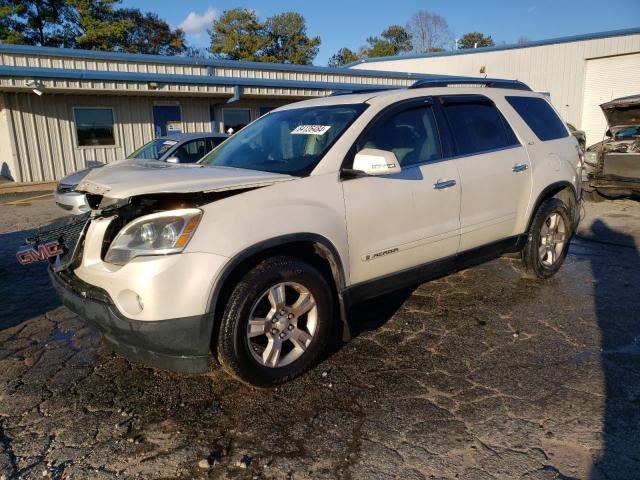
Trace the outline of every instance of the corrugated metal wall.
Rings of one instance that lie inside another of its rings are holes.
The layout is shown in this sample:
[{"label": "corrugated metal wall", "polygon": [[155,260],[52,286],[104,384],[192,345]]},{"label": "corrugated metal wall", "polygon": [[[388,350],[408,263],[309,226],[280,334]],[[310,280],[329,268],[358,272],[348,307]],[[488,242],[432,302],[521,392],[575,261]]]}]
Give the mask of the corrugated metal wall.
[{"label": "corrugated metal wall", "polygon": [[629,95],[640,94],[640,53],[629,55],[603,58],[588,60],[586,66],[584,94],[583,120],[582,127],[585,131],[590,144],[595,143],[603,139],[607,124],[599,105],[614,99]]},{"label": "corrugated metal wall", "polygon": [[308,71],[290,70],[287,64],[278,69],[271,68],[261,68],[260,63],[252,64],[244,63],[239,67],[184,64],[173,62],[169,56],[166,62],[157,61],[151,62],[119,60],[111,59],[92,59],[73,56],[73,49],[59,51],[69,52],[68,56],[61,55],[51,56],[38,54],[10,53],[0,52],[0,65],[22,67],[104,71],[155,74],[166,74],[227,77],[238,78],[274,79],[292,81],[349,83],[358,84],[377,84],[401,86],[409,85],[415,81],[402,75],[363,75],[354,70],[352,72],[326,68],[321,71]]},{"label": "corrugated metal wall", "polygon": [[[150,97],[79,95],[48,95],[38,96],[32,93],[3,93],[4,106],[11,122],[8,128],[18,161],[10,175],[17,181],[24,182],[55,180],[90,165],[94,162],[108,163],[122,158],[153,138],[153,102],[165,103],[169,101],[178,102],[181,108],[182,126],[183,132],[211,132],[210,105],[217,105],[217,102],[199,98],[170,98],[155,99]],[[93,147],[79,147],[77,143],[73,112],[73,107],[84,107],[88,106],[111,107],[114,113],[116,146]],[[255,102],[234,103],[233,107],[251,107],[255,118],[257,111]],[[285,102],[262,101],[263,104],[276,106]],[[9,155],[10,149],[5,145],[2,149],[3,155]],[[8,160],[3,163],[11,164]]]},{"label": "corrugated metal wall", "polygon": [[[552,103],[566,120],[581,128],[583,121],[583,97],[586,60],[593,58],[621,55],[640,52],[640,34],[629,35],[554,44],[524,48],[452,55],[368,62],[357,65],[352,68],[439,74],[497,77],[523,80],[535,91],[549,93]],[[484,66],[484,73],[480,72]]]}]

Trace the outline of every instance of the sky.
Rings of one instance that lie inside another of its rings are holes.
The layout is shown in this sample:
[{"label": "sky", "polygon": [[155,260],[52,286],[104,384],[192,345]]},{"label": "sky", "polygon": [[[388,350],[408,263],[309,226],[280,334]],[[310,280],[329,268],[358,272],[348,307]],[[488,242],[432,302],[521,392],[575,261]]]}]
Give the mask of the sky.
[{"label": "sky", "polygon": [[496,43],[514,43],[520,38],[525,37],[529,40],[540,40],[565,36],[636,27],[640,27],[640,0],[484,0],[480,1],[460,0],[434,0],[428,1],[406,0],[369,1],[365,0],[266,1],[248,0],[243,1],[209,0],[123,0],[121,5],[155,12],[173,27],[179,26],[185,30],[188,43],[193,46],[207,48],[210,44],[207,30],[213,20],[225,10],[240,6],[256,11],[262,21],[269,16],[285,11],[297,11],[305,17],[309,36],[320,36],[322,41],[318,55],[314,61],[315,65],[326,65],[330,56],[342,47],[346,46],[354,50],[365,44],[368,36],[377,35],[388,26],[394,24],[404,25],[417,10],[425,9],[443,16],[447,21],[454,36],[458,37],[467,32],[478,31],[492,36]]}]

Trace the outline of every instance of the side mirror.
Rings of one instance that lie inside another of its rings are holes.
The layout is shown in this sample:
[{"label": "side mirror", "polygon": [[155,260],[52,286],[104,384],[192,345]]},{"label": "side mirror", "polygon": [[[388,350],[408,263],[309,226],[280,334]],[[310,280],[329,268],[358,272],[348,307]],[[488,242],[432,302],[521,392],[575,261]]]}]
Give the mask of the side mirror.
[{"label": "side mirror", "polygon": [[174,156],[167,158],[166,161],[167,163],[171,163],[176,164],[180,163],[179,158]]},{"label": "side mirror", "polygon": [[606,133],[605,131],[605,136],[610,137],[612,137],[612,134],[610,129],[607,129]]},{"label": "side mirror", "polygon": [[401,172],[401,168],[394,152],[376,149],[366,148],[356,154],[353,163],[353,170],[363,172],[368,175],[373,175],[373,176],[393,174]]}]

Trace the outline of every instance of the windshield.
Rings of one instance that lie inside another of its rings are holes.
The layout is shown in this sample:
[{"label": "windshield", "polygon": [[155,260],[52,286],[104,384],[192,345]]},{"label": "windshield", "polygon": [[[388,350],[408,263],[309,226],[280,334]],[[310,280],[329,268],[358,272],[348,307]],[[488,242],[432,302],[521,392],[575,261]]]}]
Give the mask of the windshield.
[{"label": "windshield", "polygon": [[640,136],[640,124],[635,126],[626,126],[621,128],[615,132],[615,139],[620,140],[631,139],[635,137]]},{"label": "windshield", "polygon": [[271,112],[241,130],[205,157],[199,162],[206,165],[233,167],[300,176],[308,175],[319,162],[325,153],[348,127],[366,108],[367,104],[354,104],[319,107],[311,107]]},{"label": "windshield", "polygon": [[171,148],[179,142],[173,140],[159,139],[155,139],[140,148],[126,158],[135,159],[158,160]]}]

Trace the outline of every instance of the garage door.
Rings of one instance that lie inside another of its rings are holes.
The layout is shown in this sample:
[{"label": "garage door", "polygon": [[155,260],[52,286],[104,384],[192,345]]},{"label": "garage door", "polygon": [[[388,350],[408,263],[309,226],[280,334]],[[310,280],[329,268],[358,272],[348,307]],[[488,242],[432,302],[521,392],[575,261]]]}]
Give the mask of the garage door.
[{"label": "garage door", "polygon": [[631,54],[611,57],[587,60],[585,75],[584,101],[582,115],[582,128],[586,133],[588,146],[601,140],[606,129],[606,122],[599,105],[616,98],[640,93],[640,54]]}]

